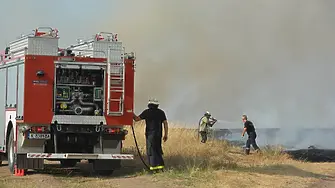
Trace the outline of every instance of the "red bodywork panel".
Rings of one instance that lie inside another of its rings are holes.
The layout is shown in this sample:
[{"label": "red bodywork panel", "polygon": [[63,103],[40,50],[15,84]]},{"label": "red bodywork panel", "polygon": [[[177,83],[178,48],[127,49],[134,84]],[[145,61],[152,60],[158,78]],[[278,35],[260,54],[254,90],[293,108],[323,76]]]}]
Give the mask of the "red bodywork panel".
[{"label": "red bodywork panel", "polygon": [[[55,69],[54,61],[58,61],[59,56],[49,56],[29,55],[25,55],[25,72],[24,95],[24,105],[23,122],[31,124],[48,124],[52,123],[53,114],[53,100]],[[107,116],[106,111],[104,114],[108,125],[132,125],[133,121],[134,85],[134,60],[126,59],[125,62],[125,85],[124,90],[125,94],[124,101],[124,112],[122,116]],[[106,62],[106,58],[92,58],[74,57],[76,62],[94,62],[101,63]],[[41,79],[35,74],[40,70],[44,71],[44,75]],[[115,104],[111,104],[111,109],[115,108]],[[106,83],[106,89],[107,87],[107,76],[105,73]],[[108,91],[104,91],[106,96]],[[104,98],[107,100],[107,97]]]}]

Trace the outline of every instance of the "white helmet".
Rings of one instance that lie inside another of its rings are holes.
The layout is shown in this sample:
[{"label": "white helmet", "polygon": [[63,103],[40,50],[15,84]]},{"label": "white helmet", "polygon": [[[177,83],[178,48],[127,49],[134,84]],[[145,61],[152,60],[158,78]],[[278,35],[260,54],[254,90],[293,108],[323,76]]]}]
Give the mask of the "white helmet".
[{"label": "white helmet", "polygon": [[153,98],[154,99],[150,99],[148,102],[148,104],[150,104],[159,105],[159,101],[157,99]]},{"label": "white helmet", "polygon": [[211,116],[210,112],[208,111],[206,111],[204,115],[207,116]]}]

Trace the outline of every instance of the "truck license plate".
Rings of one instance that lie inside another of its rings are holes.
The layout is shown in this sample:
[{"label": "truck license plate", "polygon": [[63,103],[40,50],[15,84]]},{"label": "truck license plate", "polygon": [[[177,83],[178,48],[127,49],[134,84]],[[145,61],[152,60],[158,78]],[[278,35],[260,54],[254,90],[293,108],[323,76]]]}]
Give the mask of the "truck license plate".
[{"label": "truck license plate", "polygon": [[34,133],[30,133],[29,135],[28,133],[28,139],[50,139],[51,135],[49,134]]}]

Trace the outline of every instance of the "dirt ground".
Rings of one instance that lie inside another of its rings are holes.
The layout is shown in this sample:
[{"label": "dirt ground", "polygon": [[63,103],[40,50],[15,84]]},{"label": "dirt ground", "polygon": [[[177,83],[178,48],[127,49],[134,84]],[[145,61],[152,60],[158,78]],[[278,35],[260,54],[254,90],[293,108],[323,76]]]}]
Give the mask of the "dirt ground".
[{"label": "dirt ground", "polygon": [[328,179],[324,179],[317,183],[310,186],[310,188],[334,188],[335,186],[335,178],[332,178]]},{"label": "dirt ground", "polygon": [[2,188],[17,188],[21,187],[28,188],[51,187],[52,188],[75,187],[85,188],[94,186],[99,187],[123,188],[144,187],[152,188],[161,187],[167,187],[166,185],[162,184],[155,183],[153,178],[148,175],[142,175],[138,176],[130,172],[132,171],[131,167],[124,167],[124,169],[120,171],[116,171],[112,176],[108,177],[98,177],[90,173],[90,166],[87,164],[79,164],[77,169],[60,169],[58,162],[51,162],[48,166],[46,170],[40,171],[30,171],[25,175],[27,176],[19,177],[10,174],[7,166],[5,162],[0,168],[0,177],[1,175],[0,186]]},{"label": "dirt ground", "polygon": [[6,163],[0,167],[0,187],[9,188],[13,187],[17,188],[21,187],[28,188],[51,187],[51,188],[72,187],[78,187],[82,188],[91,187],[132,188],[135,187],[159,188],[172,187],[225,187],[244,187],[251,184],[256,188],[269,187],[292,187],[296,188],[300,187],[309,188],[331,188],[335,187],[335,176],[330,175],[335,173],[335,163],[300,163],[294,166],[290,165],[281,165],[272,167],[256,169],[246,169],[219,171],[211,172],[211,178],[206,177],[202,178],[189,176],[188,177],[168,172],[157,175],[147,175],[143,173],[138,169],[134,169],[133,166],[124,166],[123,170],[117,171],[111,176],[107,177],[96,177],[90,173],[90,166],[87,164],[80,164],[78,165],[81,170],[77,169],[60,169],[58,164],[54,162],[48,166],[50,169],[37,172],[29,172],[25,177],[17,177],[10,174]]}]

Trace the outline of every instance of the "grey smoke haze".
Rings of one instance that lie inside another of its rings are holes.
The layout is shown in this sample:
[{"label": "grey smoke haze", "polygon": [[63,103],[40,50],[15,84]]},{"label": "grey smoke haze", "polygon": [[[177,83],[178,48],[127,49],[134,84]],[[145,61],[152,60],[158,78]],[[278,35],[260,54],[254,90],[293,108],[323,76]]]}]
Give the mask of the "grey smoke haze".
[{"label": "grey smoke haze", "polygon": [[333,71],[335,67],[334,60],[334,37],[335,25],[334,2],[328,1],[192,1],[181,1],[174,0],[165,2],[152,0],[131,3],[123,2],[120,6],[120,13],[126,9],[129,14],[123,15],[124,20],[107,24],[105,28],[112,27],[119,31],[128,48],[136,50],[138,57],[137,61],[136,104],[137,111],[145,107],[148,97],[155,96],[162,102],[162,108],[167,110],[170,119],[183,121],[196,122],[205,110],[211,111],[217,118],[229,121],[239,121],[242,113],[248,114],[258,127],[326,127],[333,126],[331,119],[335,109],[334,105],[335,93]]},{"label": "grey smoke haze", "polygon": [[[332,117],[335,112],[334,104],[335,92],[333,71],[335,67],[334,60],[334,35],[335,31],[334,2],[328,1],[195,1],[178,1],[174,0],[165,2],[152,0],[138,3],[123,3],[122,7],[127,7],[129,14],[124,16],[126,20],[121,23],[113,23],[122,34],[126,44],[137,52],[136,110],[140,112],[145,106],[149,96],[154,96],[161,100],[162,108],[166,109],[170,119],[188,122],[196,123],[205,110],[209,110],[219,119],[236,122],[240,120],[240,114],[247,113],[258,127],[280,127],[283,129],[270,139],[260,133],[257,140],[262,144],[287,144],[300,148],[314,144],[323,147],[330,147],[335,140],[332,135],[317,132],[313,133],[302,133],[300,128],[313,127],[333,127]],[[221,123],[216,127],[241,127],[240,123]]]},{"label": "grey smoke haze", "polygon": [[[208,110],[218,119],[235,122],[240,120],[240,115],[246,112],[258,128],[277,127],[285,128],[322,127],[334,127],[332,117],[335,112],[334,60],[335,40],[335,2],[323,0],[314,1],[310,0],[283,0],[273,1],[259,0],[247,1],[225,0],[193,1],[189,0],[177,1],[140,0],[142,1],[95,1],[99,8],[85,1],[80,9],[62,8],[63,13],[57,12],[57,8],[46,11],[47,5],[39,4],[43,11],[38,13],[35,5],[28,5],[31,11],[22,22],[20,26],[9,23],[5,31],[13,37],[37,25],[52,25],[60,28],[61,44],[67,45],[74,42],[77,36],[88,36],[100,30],[117,32],[129,51],[137,51],[136,86],[136,112],[139,113],[146,105],[149,97],[157,97],[161,102],[161,107],[167,111],[168,118],[172,121],[179,121],[193,124],[198,122],[204,111]],[[287,139],[295,139],[298,131],[290,133],[286,132],[277,136],[286,135]],[[240,123],[222,124],[217,127],[242,127]],[[54,18],[50,13],[56,13],[62,16],[62,20]],[[61,4],[54,5],[59,8],[65,5]],[[49,11],[50,15],[44,14]]]}]

